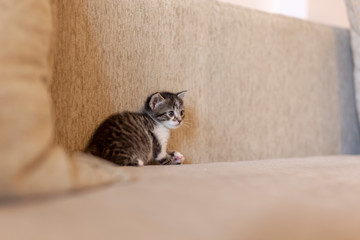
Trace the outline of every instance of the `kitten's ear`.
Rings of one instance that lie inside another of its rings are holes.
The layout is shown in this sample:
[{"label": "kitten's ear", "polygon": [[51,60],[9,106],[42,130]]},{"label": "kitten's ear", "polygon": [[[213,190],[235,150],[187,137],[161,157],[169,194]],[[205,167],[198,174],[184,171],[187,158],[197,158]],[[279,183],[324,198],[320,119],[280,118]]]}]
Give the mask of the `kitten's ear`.
[{"label": "kitten's ear", "polygon": [[181,92],[180,92],[176,94],[177,96],[178,97],[182,99],[183,99],[187,92],[186,90]]},{"label": "kitten's ear", "polygon": [[149,105],[152,110],[156,108],[159,104],[163,103],[165,99],[164,99],[160,93],[156,93],[152,95],[150,99]]}]

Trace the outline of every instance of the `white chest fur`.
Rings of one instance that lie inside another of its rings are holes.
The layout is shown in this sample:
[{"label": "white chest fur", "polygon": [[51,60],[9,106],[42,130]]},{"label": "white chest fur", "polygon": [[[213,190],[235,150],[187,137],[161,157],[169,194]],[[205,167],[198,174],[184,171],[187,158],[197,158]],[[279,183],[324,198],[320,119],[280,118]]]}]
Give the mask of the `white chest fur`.
[{"label": "white chest fur", "polygon": [[170,134],[170,130],[162,125],[158,124],[160,125],[156,125],[154,129],[154,133],[161,147],[161,150],[159,154],[157,155],[156,160],[160,160],[167,156],[166,155],[166,150],[168,141]]}]

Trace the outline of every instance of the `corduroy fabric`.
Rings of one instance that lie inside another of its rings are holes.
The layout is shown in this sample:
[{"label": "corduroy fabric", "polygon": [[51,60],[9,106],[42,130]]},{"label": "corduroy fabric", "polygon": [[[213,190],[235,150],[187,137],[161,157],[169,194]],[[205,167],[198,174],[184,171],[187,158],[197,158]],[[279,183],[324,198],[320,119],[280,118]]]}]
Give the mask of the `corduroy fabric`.
[{"label": "corduroy fabric", "polygon": [[349,153],[359,153],[360,144],[355,105],[352,77],[352,62],[348,31],[281,16],[267,14],[210,0],[195,1],[191,0],[137,0],[90,0],[53,0],[57,10],[57,44],[54,49],[54,78],[51,88],[56,114],[56,140],[72,152],[83,149],[95,127],[105,118],[114,112],[126,110],[135,111],[139,109],[148,94],[161,90],[177,91],[189,90],[186,100],[188,125],[173,132],[170,142],[170,148],[182,152],[189,161],[195,163],[204,162],[227,161]]}]

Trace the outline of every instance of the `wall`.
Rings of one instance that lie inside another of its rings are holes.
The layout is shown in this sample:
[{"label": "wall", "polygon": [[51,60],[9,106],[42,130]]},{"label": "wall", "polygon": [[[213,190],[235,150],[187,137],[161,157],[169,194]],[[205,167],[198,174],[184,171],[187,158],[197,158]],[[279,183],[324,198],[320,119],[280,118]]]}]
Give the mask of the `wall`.
[{"label": "wall", "polygon": [[332,25],[344,27],[349,27],[349,24],[346,11],[345,0],[308,0],[308,18],[313,21]]},{"label": "wall", "polygon": [[272,13],[276,13],[295,17],[329,25],[331,25],[348,28],[349,27],[344,0],[294,0],[290,1],[286,0],[220,0],[218,1],[226,2],[260,10]]}]

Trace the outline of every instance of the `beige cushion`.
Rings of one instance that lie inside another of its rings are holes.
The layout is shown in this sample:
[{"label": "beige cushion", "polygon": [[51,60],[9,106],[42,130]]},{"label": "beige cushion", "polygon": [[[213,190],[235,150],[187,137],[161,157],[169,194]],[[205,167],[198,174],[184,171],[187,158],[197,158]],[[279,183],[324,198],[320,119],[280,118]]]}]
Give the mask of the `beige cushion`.
[{"label": "beige cushion", "polygon": [[134,176],[134,180],[125,184],[121,183],[99,191],[92,191],[50,201],[30,203],[20,206],[12,206],[0,209],[0,227],[2,239],[31,239],[42,240],[85,239],[89,240],[106,239],[116,239],[197,240],[201,239],[214,240],[329,240],[360,240],[360,208],[359,204],[360,194],[360,156],[334,156],[297,159],[284,159],[227,163],[218,163],[135,168],[125,168],[128,172]]},{"label": "beige cushion", "polygon": [[51,101],[47,86],[49,79],[49,72],[47,60],[49,47],[49,41],[52,27],[51,23],[50,6],[48,0],[25,0],[21,1],[5,0],[0,3],[0,99],[0,197],[52,193],[60,191],[72,190],[113,181],[119,177],[119,171],[103,162],[99,163],[95,158],[84,158],[80,153],[70,158],[61,147],[55,146],[53,136],[53,123],[51,111]]},{"label": "beige cushion", "polygon": [[147,95],[155,91],[164,90],[176,91],[189,90],[185,102],[187,109],[185,125],[172,133],[170,147],[183,153],[189,162],[193,163],[320,155],[360,152],[360,140],[353,92],[352,67],[349,32],[343,29],[338,29],[290,18],[263,13],[210,0],[117,0],[86,0],[82,1],[64,0],[54,0],[58,14],[56,35],[58,40],[54,53],[54,79],[51,87],[56,111],[56,141],[72,152],[83,149],[95,127],[105,118],[112,113],[125,110],[136,111],[141,107]]}]

